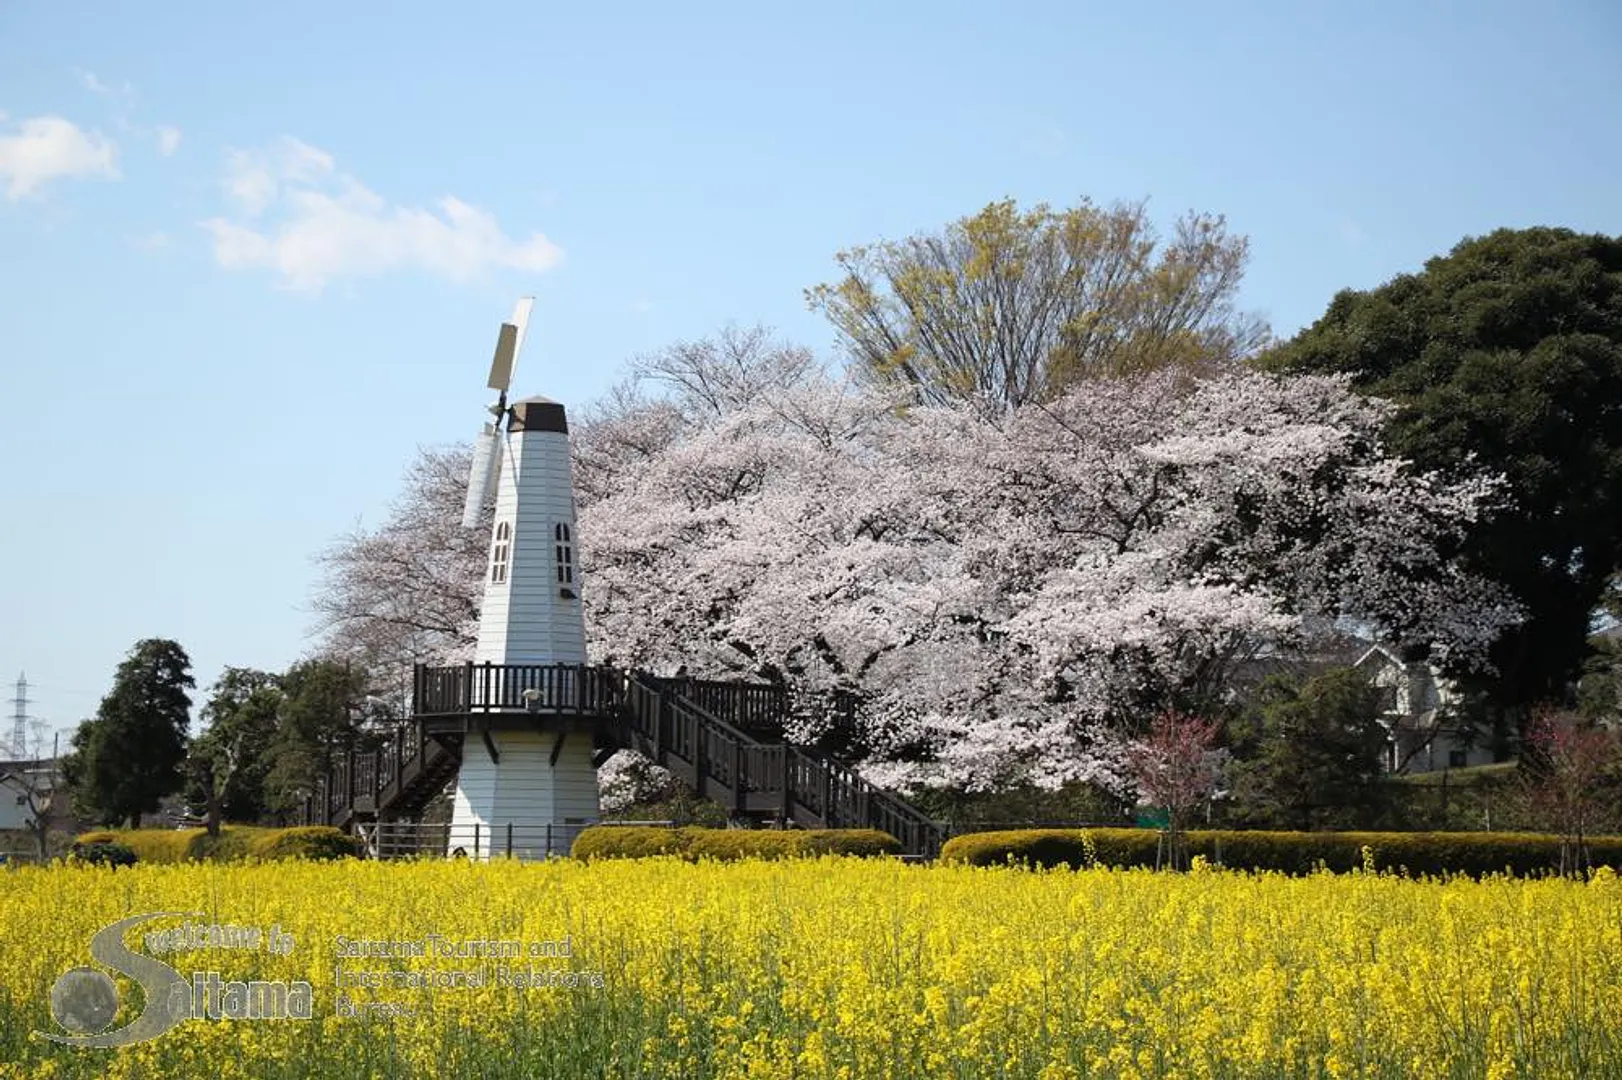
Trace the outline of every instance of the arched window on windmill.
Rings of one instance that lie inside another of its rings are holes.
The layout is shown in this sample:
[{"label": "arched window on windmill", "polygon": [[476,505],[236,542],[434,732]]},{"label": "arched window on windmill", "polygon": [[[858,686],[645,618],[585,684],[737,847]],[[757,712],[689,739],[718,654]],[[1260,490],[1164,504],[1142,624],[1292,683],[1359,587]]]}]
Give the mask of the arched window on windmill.
[{"label": "arched window on windmill", "polygon": [[571,530],[567,523],[558,523],[555,527],[555,535],[557,575],[559,585],[573,585],[574,574]]},{"label": "arched window on windmill", "polygon": [[510,522],[502,521],[496,527],[492,551],[490,579],[492,583],[498,584],[505,583],[508,579],[511,543],[512,527]]}]

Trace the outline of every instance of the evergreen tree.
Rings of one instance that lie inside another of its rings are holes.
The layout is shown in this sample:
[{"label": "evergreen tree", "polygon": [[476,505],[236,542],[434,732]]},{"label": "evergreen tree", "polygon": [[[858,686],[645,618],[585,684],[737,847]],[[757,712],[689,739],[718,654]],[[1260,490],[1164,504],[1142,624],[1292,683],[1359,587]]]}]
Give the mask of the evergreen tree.
[{"label": "evergreen tree", "polygon": [[1277,676],[1263,684],[1254,706],[1230,727],[1234,762],[1230,769],[1234,814],[1245,824],[1292,829],[1366,827],[1374,825],[1385,808],[1383,757],[1389,736],[1380,721],[1380,693],[1357,668],[1339,668],[1298,684]]},{"label": "evergreen tree", "polygon": [[178,643],[163,639],[140,640],[118,668],[111,691],[103,698],[95,718],[82,723],[73,738],[73,751],[63,769],[73,790],[76,808],[87,817],[106,823],[128,822],[138,828],[144,814],[156,811],[162,798],[179,790],[183,780],[181,767],[186,757],[191,700],[187,692],[195,686],[186,652]]},{"label": "evergreen tree", "polygon": [[298,662],[280,677],[281,697],[275,737],[271,743],[272,764],[266,774],[267,808],[290,814],[345,755],[365,738],[360,721],[367,704],[367,672],[358,666],[324,657]]},{"label": "evergreen tree", "polygon": [[201,711],[206,730],[192,743],[188,759],[188,803],[204,808],[210,830],[216,831],[220,821],[256,822],[266,814],[266,778],[272,764],[272,755],[282,698],[278,676],[258,670],[227,667],[211,689],[210,698]]},{"label": "evergreen tree", "polygon": [[1527,620],[1505,632],[1491,649],[1495,675],[1484,683],[1494,701],[1525,719],[1534,703],[1566,700],[1590,653],[1591,618],[1606,599],[1608,582],[1622,569],[1622,237],[1579,234],[1563,228],[1504,229],[1460,243],[1451,253],[1372,291],[1340,293],[1318,322],[1263,359],[1274,370],[1350,375],[1358,389],[1397,403],[1389,434],[1393,449],[1425,468],[1455,475],[1502,474],[1507,480],[1507,507],[1474,523],[1460,550],[1461,566],[1508,589],[1526,609]]}]

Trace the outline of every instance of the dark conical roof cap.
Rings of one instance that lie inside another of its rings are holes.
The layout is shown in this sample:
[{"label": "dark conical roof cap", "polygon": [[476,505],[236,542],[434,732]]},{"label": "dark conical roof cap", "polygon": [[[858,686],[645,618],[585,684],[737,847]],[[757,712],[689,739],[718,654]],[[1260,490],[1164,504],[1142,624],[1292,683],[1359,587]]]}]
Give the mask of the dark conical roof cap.
[{"label": "dark conical roof cap", "polygon": [[530,431],[546,431],[564,433],[568,431],[565,411],[563,405],[551,399],[534,395],[512,403],[510,407],[512,419],[508,428],[509,432]]}]

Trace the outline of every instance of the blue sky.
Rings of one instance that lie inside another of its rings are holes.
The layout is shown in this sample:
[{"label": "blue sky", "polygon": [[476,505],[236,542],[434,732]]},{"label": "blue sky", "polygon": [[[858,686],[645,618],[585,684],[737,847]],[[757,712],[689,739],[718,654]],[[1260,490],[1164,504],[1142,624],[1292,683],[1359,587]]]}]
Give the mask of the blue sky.
[{"label": "blue sky", "polygon": [[103,4],[10,0],[0,10],[0,685],[28,671],[36,715],[63,728],[92,713],[122,655],[141,636],[175,637],[191,652],[202,685],[227,664],[280,669],[307,651],[313,554],[352,526],[379,521],[416,446],[472,437],[496,327],[521,293],[539,298],[515,388],[584,405],[618,377],[630,356],[737,323],[761,322],[826,353],[833,337],[801,291],[832,277],[839,248],[939,227],[1004,196],[1059,205],[1146,197],[1162,224],[1188,209],[1223,213],[1254,247],[1243,297],[1284,336],[1316,318],[1339,287],[1370,287],[1492,227],[1546,224],[1622,234],[1622,5],[1589,3],[879,4],[207,3]]}]

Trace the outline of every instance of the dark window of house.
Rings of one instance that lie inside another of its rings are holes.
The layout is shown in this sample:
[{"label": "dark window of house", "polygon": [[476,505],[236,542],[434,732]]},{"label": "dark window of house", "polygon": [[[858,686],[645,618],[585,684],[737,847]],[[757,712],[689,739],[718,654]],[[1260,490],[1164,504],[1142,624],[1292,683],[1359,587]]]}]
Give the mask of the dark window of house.
[{"label": "dark window of house", "polygon": [[559,584],[573,584],[573,568],[571,534],[568,524],[560,523],[555,526],[557,577]]},{"label": "dark window of house", "polygon": [[509,566],[512,528],[510,523],[504,521],[496,526],[491,563],[491,582],[499,584],[507,581]]}]

